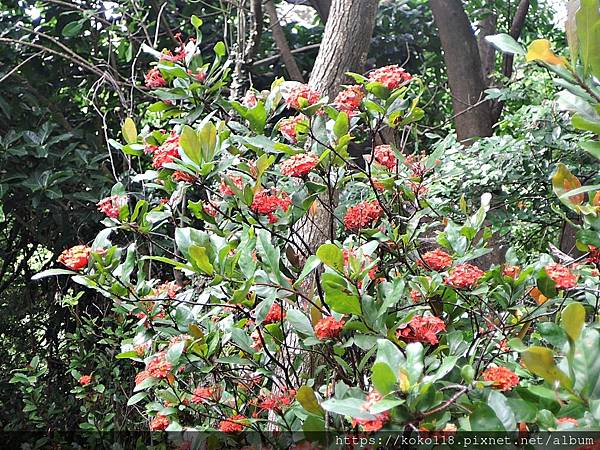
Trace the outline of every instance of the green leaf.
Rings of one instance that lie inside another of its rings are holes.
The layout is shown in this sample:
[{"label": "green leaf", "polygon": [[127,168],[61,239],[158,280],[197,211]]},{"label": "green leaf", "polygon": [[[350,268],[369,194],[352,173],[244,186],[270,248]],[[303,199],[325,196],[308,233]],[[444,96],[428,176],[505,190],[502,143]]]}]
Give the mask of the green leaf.
[{"label": "green leaf", "polygon": [[165,359],[173,365],[177,364],[182,354],[185,347],[185,341],[180,341],[170,346],[166,354]]},{"label": "green leaf", "polygon": [[194,28],[198,29],[202,26],[203,22],[202,19],[201,19],[195,15],[192,15],[191,18],[191,24],[192,24]]},{"label": "green leaf", "polygon": [[198,133],[201,145],[202,153],[202,157],[203,161],[208,162],[212,161],[216,150],[217,130],[215,126],[209,119],[201,127]]},{"label": "green leaf", "polygon": [[587,152],[593,156],[598,159],[600,159],[600,142],[598,141],[586,141],[584,142],[580,142],[579,145]]},{"label": "green leaf", "polygon": [[31,277],[32,280],[37,280],[48,277],[52,276],[61,275],[75,275],[78,273],[77,272],[69,270],[63,269],[49,269],[38,273]]},{"label": "green leaf", "polygon": [[303,269],[294,284],[294,286],[298,286],[305,278],[321,264],[321,260],[315,255],[311,255],[306,261]]},{"label": "green leaf", "polygon": [[123,137],[128,144],[136,144],[138,135],[137,130],[135,123],[131,117],[127,117],[124,122],[122,128],[122,133]]},{"label": "green leaf", "polygon": [[139,358],[139,355],[134,351],[126,351],[128,352],[123,352],[116,355],[116,359],[130,359]]},{"label": "green leaf", "polygon": [[86,18],[70,22],[65,25],[62,30],[61,33],[64,37],[73,37],[79,34],[82,28],[86,21]]},{"label": "green leaf", "polygon": [[194,129],[187,125],[183,125],[180,137],[179,143],[184,152],[189,159],[198,165],[202,163],[201,145],[197,134]]},{"label": "green leaf", "polygon": [[324,410],[320,405],[312,388],[305,385],[300,387],[296,393],[296,398],[298,401],[307,412],[320,416],[324,416]]},{"label": "green leaf", "polygon": [[380,394],[384,396],[391,392],[395,390],[397,380],[396,376],[394,372],[389,365],[383,362],[376,362],[372,368],[372,374],[371,379],[373,384],[375,388]]},{"label": "green leaf", "polygon": [[556,289],[556,283],[546,274],[545,270],[541,270],[537,277],[537,287],[544,296],[548,298],[552,298],[557,297],[558,293]]},{"label": "green leaf", "polygon": [[338,139],[347,134],[349,130],[349,122],[348,115],[343,111],[338,114],[333,127],[333,132],[336,138]]},{"label": "green leaf", "polygon": [[324,410],[345,416],[370,420],[374,420],[375,416],[363,410],[364,400],[356,398],[349,398],[341,400],[339,399],[333,398],[323,402],[321,405]]},{"label": "green leaf", "polygon": [[313,328],[309,319],[305,314],[300,311],[296,309],[289,309],[286,313],[286,319],[292,326],[295,330],[302,334],[310,336],[314,336],[314,332]]},{"label": "green leaf", "polygon": [[483,431],[487,432],[502,431],[506,431],[502,423],[492,408],[486,404],[480,403],[469,417],[470,427],[471,425],[471,431]]},{"label": "green leaf", "polygon": [[524,47],[517,42],[513,37],[505,33],[499,33],[501,34],[491,35],[485,36],[485,40],[487,41],[500,51],[504,53],[522,55],[526,54]]},{"label": "green leaf", "polygon": [[411,386],[417,383],[420,379],[423,373],[424,365],[423,359],[424,357],[424,349],[423,345],[419,342],[417,342],[408,344],[405,350],[406,354],[406,367],[408,374],[409,382]]},{"label": "green leaf", "polygon": [[244,117],[248,120],[251,130],[258,134],[262,134],[266,125],[267,115],[263,102],[259,101],[256,106],[252,108],[247,111]]},{"label": "green leaf", "polygon": [[350,291],[347,286],[344,279],[329,273],[325,273],[322,277],[322,285],[325,292],[326,301],[333,311],[343,314],[354,314],[359,315],[362,313],[359,298]]},{"label": "green leaf", "polygon": [[226,53],[226,49],[225,44],[221,41],[220,41],[215,44],[214,49],[215,54],[219,57],[224,57]]},{"label": "green leaf", "polygon": [[496,390],[490,390],[488,398],[488,404],[498,418],[502,423],[504,428],[508,431],[516,430],[516,421],[515,416],[505,396]]},{"label": "green leaf", "polygon": [[562,314],[561,325],[569,337],[572,342],[575,342],[579,337],[583,328],[585,320],[585,308],[579,303],[571,303],[563,310]]},{"label": "green leaf", "polygon": [[580,0],[580,6],[575,15],[576,30],[579,46],[581,61],[586,74],[591,73],[597,77],[600,75],[600,45],[598,29],[598,25],[600,22],[600,13],[598,9],[598,0]]},{"label": "green leaf", "polygon": [[149,395],[145,392],[138,392],[138,393],[132,396],[127,402],[127,406],[131,406],[136,404],[147,397]]},{"label": "green leaf", "polygon": [[522,353],[522,360],[529,371],[543,378],[551,385],[558,381],[561,385],[567,389],[571,389],[572,383],[565,373],[560,370],[556,365],[554,358],[553,352],[549,349],[537,346],[532,346]]},{"label": "green leaf", "polygon": [[188,250],[191,260],[192,265],[198,268],[202,271],[208,275],[212,275],[214,271],[214,268],[209,259],[206,248],[201,246],[195,245],[190,245]]},{"label": "green leaf", "polygon": [[338,246],[334,244],[328,243],[329,244],[324,244],[319,247],[315,255],[326,265],[338,271],[339,272],[343,272],[344,268],[344,263],[343,252]]}]

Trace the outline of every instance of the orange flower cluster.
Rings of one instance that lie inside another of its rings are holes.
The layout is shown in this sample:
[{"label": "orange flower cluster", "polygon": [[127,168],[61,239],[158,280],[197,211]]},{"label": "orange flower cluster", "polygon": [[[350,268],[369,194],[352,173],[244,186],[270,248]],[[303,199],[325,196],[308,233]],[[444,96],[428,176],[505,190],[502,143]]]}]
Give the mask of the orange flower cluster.
[{"label": "orange flower cluster", "polygon": [[380,219],[383,211],[377,199],[372,201],[363,201],[351,207],[349,207],[344,217],[344,225],[347,230],[356,232],[368,226],[373,225],[373,223]]},{"label": "orange flower cluster", "polygon": [[493,382],[493,387],[502,391],[512,390],[511,389],[519,384],[519,377],[515,373],[508,369],[504,367],[490,367],[483,372],[482,376],[484,381]]},{"label": "orange flower cluster", "polygon": [[293,156],[284,161],[280,165],[280,170],[283,175],[295,177],[303,177],[312,171],[319,161],[319,157],[313,153],[301,153]]},{"label": "orange flower cluster", "polygon": [[197,178],[197,177],[193,175],[186,172],[180,171],[175,171],[173,174],[172,178],[176,181],[181,181],[186,182],[191,184],[195,182]]},{"label": "orange flower cluster", "polygon": [[301,114],[296,116],[288,118],[282,119],[279,123],[277,128],[286,139],[293,143],[297,143],[298,139],[297,133],[296,129],[297,125],[305,119],[304,115]]},{"label": "orange flower cluster", "polygon": [[164,353],[160,353],[148,363],[146,370],[151,377],[160,378],[166,378],[169,374],[172,369],[172,366],[170,362],[166,361]]},{"label": "orange flower cluster", "polygon": [[[231,182],[238,190],[243,191],[243,178],[241,175],[237,176],[232,174],[227,174],[226,176],[227,180]],[[230,186],[226,182],[224,178],[220,181],[219,190],[222,196],[230,196],[234,195],[234,192]]]},{"label": "orange flower cluster", "polygon": [[222,432],[230,433],[239,432],[243,431],[247,426],[244,422],[247,418],[244,416],[238,414],[223,420],[219,423],[218,429]]},{"label": "orange flower cluster", "polygon": [[81,375],[78,381],[80,385],[85,386],[89,384],[92,380],[92,376],[90,375]]},{"label": "orange flower cluster", "polygon": [[298,83],[291,87],[287,93],[286,100],[285,100],[288,107],[296,109],[301,109],[299,99],[305,99],[309,106],[315,104],[320,98],[320,93],[312,89],[306,84]]},{"label": "orange flower cluster", "polygon": [[569,417],[562,417],[556,419],[557,424],[572,424],[576,426],[578,425],[578,423],[577,419]]},{"label": "orange flower cluster", "polygon": [[58,257],[57,261],[72,270],[79,270],[87,266],[91,252],[91,248],[85,245],[78,245],[73,247],[62,252]]},{"label": "orange flower cluster", "polygon": [[219,212],[218,205],[210,201],[206,202],[204,202],[202,206],[204,212],[212,217],[216,217],[217,216]]},{"label": "orange flower cluster", "polygon": [[269,223],[273,223],[277,222],[277,218],[274,214],[279,208],[285,212],[286,212],[292,203],[290,198],[285,192],[272,188],[271,190],[263,189],[255,194],[251,207],[254,212],[263,215],[268,215]]},{"label": "orange flower cluster", "polygon": [[451,266],[452,264],[452,259],[450,255],[442,250],[438,248],[437,249],[427,252],[421,256],[421,260],[417,260],[417,264],[423,267],[427,267],[433,270],[437,271],[441,271]]},{"label": "orange flower cluster", "polygon": [[589,245],[589,252],[588,256],[586,260],[589,263],[600,263],[600,248],[597,248],[593,246]]},{"label": "orange flower cluster", "polygon": [[468,264],[460,264],[445,278],[445,283],[453,288],[462,289],[472,289],[484,274],[482,270],[475,266]]},{"label": "orange flower cluster", "polygon": [[166,164],[173,162],[175,158],[179,158],[179,135],[176,134],[175,131],[171,131],[170,135],[159,147],[151,146],[147,146],[146,150],[152,154],[153,161],[152,164],[153,168],[160,169]]},{"label": "orange flower cluster", "polygon": [[284,311],[282,307],[279,303],[274,302],[271,306],[266,316],[265,315],[264,323],[267,324],[281,322],[284,315]]},{"label": "orange flower cluster", "polygon": [[167,82],[166,82],[158,68],[152,68],[146,73],[145,78],[145,85],[149,88],[154,89],[167,86]]},{"label": "orange flower cluster", "polygon": [[446,330],[446,326],[443,320],[434,316],[415,316],[410,321],[397,331],[397,338],[407,342],[420,342],[427,343],[434,345],[438,343],[438,334],[441,332]]},{"label": "orange flower cluster", "polygon": [[406,82],[412,79],[411,75],[403,69],[397,65],[389,65],[374,70],[370,73],[369,80],[372,82],[378,82],[384,85],[388,89],[394,89]]},{"label": "orange flower cluster", "polygon": [[338,337],[344,325],[344,320],[337,321],[333,316],[329,316],[320,319],[317,323],[314,328],[316,337],[320,340],[331,339]]},{"label": "orange flower cluster", "polygon": [[392,149],[390,145],[379,145],[375,147],[374,152],[375,161],[381,165],[391,170],[392,170],[396,167],[397,161],[395,154]]},{"label": "orange flower cluster", "polygon": [[164,430],[168,427],[170,423],[169,419],[165,416],[158,414],[157,414],[155,418],[151,420],[149,427],[151,431],[160,431]]},{"label": "orange flower cluster", "polygon": [[348,116],[352,116],[359,108],[362,101],[365,95],[362,86],[358,85],[353,85],[348,87],[339,93],[336,97],[333,103],[338,110],[342,112],[346,112]]},{"label": "orange flower cluster", "polygon": [[127,197],[120,195],[114,195],[103,199],[97,203],[98,210],[104,213],[107,217],[112,218],[118,218],[120,209],[127,203]]},{"label": "orange flower cluster", "polygon": [[577,277],[566,267],[560,264],[552,263],[544,267],[546,273],[555,283],[557,289],[569,289],[574,287],[577,283]]}]

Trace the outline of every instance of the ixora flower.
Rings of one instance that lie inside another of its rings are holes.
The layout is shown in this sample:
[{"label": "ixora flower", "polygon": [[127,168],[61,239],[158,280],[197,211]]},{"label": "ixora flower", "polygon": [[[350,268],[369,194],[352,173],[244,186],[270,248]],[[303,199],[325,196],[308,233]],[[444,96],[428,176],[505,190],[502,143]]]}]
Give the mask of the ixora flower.
[{"label": "ixora flower", "polygon": [[97,203],[98,210],[104,213],[107,217],[112,218],[118,218],[120,209],[127,203],[127,196],[119,195],[113,195],[103,199]]},{"label": "ixora flower", "polygon": [[507,276],[514,279],[518,278],[521,271],[521,267],[517,265],[506,265],[503,267],[502,274],[503,276]]},{"label": "ixora flower", "polygon": [[356,205],[349,207],[344,217],[344,225],[347,230],[356,232],[368,226],[372,225],[379,220],[383,212],[382,208],[377,200],[365,201],[361,202]]},{"label": "ixora flower", "polygon": [[150,430],[155,431],[160,431],[164,430],[168,427],[170,423],[169,419],[165,416],[158,414],[157,415],[154,419],[152,419],[149,426]]},{"label": "ixora flower", "polygon": [[404,83],[412,79],[411,75],[403,69],[397,65],[390,65],[373,70],[369,75],[369,80],[372,82],[378,82],[384,85],[388,89],[392,90],[398,87]]},{"label": "ixora flower", "polygon": [[339,93],[336,97],[333,103],[338,110],[342,112],[346,112],[348,116],[352,116],[359,108],[362,101],[365,95],[362,86],[358,85],[353,85],[348,87]]},{"label": "ixora flower", "polygon": [[85,386],[91,383],[92,379],[92,376],[90,375],[82,375],[79,379],[78,381],[80,385]]},{"label": "ixora flower", "polygon": [[519,384],[519,377],[515,373],[508,369],[504,367],[490,367],[483,372],[482,376],[484,381],[493,382],[492,387],[499,390],[504,391],[512,390],[511,389]]},{"label": "ixora flower", "polygon": [[[372,432],[379,431],[383,426],[390,419],[390,415],[388,411],[378,414],[376,414],[374,419],[370,419],[352,418],[352,426],[358,426],[360,425],[365,432]],[[372,391],[367,396],[361,407],[362,410],[368,412],[372,406],[384,398],[376,391]]]},{"label": "ixora flower", "polygon": [[441,332],[446,330],[446,326],[443,320],[434,316],[415,316],[406,324],[397,331],[397,338],[407,342],[422,342],[434,345],[438,343],[438,334]]},{"label": "ixora flower", "polygon": [[555,283],[557,289],[569,289],[574,287],[577,283],[577,279],[576,275],[571,272],[568,268],[560,264],[555,263],[551,263],[544,267],[546,273]]},{"label": "ixora flower", "polygon": [[455,267],[455,268],[445,279],[445,283],[453,288],[464,289],[470,289],[474,287],[479,280],[485,274],[482,270],[475,266],[468,264],[462,264]]},{"label": "ixora flower", "polygon": [[451,266],[452,264],[452,259],[450,255],[442,250],[438,248],[427,252],[421,256],[421,260],[417,260],[417,264],[423,267],[427,267],[435,271],[441,271]]},{"label": "ixora flower", "polygon": [[173,130],[168,138],[152,153],[153,159],[152,166],[156,169],[160,169],[166,164],[173,162],[175,158],[179,158],[179,135]]},{"label": "ixora flower", "polygon": [[239,190],[242,191],[243,189],[243,177],[240,175],[235,175],[228,173],[220,180],[219,190],[222,196],[231,196],[236,195],[232,189],[225,180],[225,178]]},{"label": "ixora flower", "polygon": [[220,395],[219,390],[215,388],[203,387],[199,387],[201,386],[195,388],[192,395],[191,402],[195,404],[200,404],[205,403],[210,400],[215,401]]},{"label": "ixora flower", "polygon": [[169,282],[165,282],[155,287],[155,293],[157,297],[163,295],[170,299],[175,299],[177,292],[179,292],[181,288],[176,281],[171,281]]},{"label": "ixora flower", "polygon": [[283,319],[284,313],[282,306],[278,303],[274,302],[271,306],[266,316],[265,315],[264,323],[267,324],[279,322]]},{"label": "ixora flower", "polygon": [[329,316],[320,319],[315,326],[314,329],[316,337],[320,340],[333,339],[338,337],[344,325],[344,320],[336,320],[333,316]]},{"label": "ixora flower", "polygon": [[218,429],[222,432],[230,433],[239,432],[243,431],[248,425],[244,422],[248,419],[245,416],[237,414],[221,421],[218,426]]},{"label": "ixora flower", "polygon": [[392,170],[396,167],[397,161],[396,157],[390,145],[377,145],[374,150],[374,157],[376,162],[381,165],[391,170]]},{"label": "ixora flower", "polygon": [[288,83],[287,91],[284,95],[285,101],[288,107],[296,109],[301,109],[300,99],[304,99],[309,106],[315,104],[320,98],[320,93],[314,90],[305,84],[299,83]]},{"label": "ixora flower", "polygon": [[255,92],[251,89],[247,90],[243,98],[241,104],[248,108],[253,108],[258,104],[258,100]]},{"label": "ixora flower", "polygon": [[158,353],[147,365],[146,370],[150,377],[161,378],[167,378],[170,373],[172,366],[170,362],[166,361],[164,353]]},{"label": "ixora flower", "polygon": [[154,89],[167,86],[167,82],[166,82],[158,68],[152,68],[146,73],[145,78],[145,85],[149,88]]},{"label": "ixora flower", "polygon": [[313,153],[299,153],[283,161],[280,165],[280,170],[283,175],[295,177],[303,177],[312,171],[319,161],[319,157]]},{"label": "ixora flower", "polygon": [[301,114],[298,115],[293,117],[283,119],[278,122],[277,128],[280,132],[286,139],[294,144],[298,142],[297,125],[307,118]]},{"label": "ixora flower", "polygon": [[197,178],[197,177],[193,175],[186,172],[180,171],[176,171],[175,173],[174,171],[172,178],[176,181],[181,181],[186,182],[191,184],[195,182]]},{"label": "ixora flower", "polygon": [[259,397],[257,407],[258,405],[258,411],[253,415],[256,416],[265,411],[282,411],[283,407],[291,405],[293,403],[296,393],[295,389],[285,389],[280,394],[273,393],[261,394]]},{"label": "ixora flower", "polygon": [[63,251],[59,256],[57,260],[60,263],[72,270],[79,270],[85,268],[88,264],[89,259],[91,251],[91,247],[84,245],[78,245]]},{"label": "ixora flower", "polygon": [[287,212],[292,203],[287,193],[278,190],[274,188],[269,189],[264,189],[256,193],[251,204],[251,210],[258,214],[268,216],[269,222],[273,223],[277,222],[277,218],[274,213],[280,208],[283,212]]}]

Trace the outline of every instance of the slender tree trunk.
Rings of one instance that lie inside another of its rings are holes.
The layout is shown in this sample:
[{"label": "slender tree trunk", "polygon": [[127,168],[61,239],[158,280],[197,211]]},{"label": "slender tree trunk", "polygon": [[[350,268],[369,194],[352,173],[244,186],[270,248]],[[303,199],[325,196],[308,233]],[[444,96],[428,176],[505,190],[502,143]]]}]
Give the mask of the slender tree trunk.
[{"label": "slender tree trunk", "polygon": [[279,22],[279,19],[276,8],[272,0],[267,0],[264,5],[266,11],[269,17],[273,37],[285,66],[287,72],[291,80],[302,82],[304,82],[302,74],[290,49],[287,39]]},{"label": "slender tree trunk", "polygon": [[469,20],[464,10],[460,0],[429,0],[429,4],[439,31],[439,35],[444,52],[444,56],[453,103],[456,131],[459,140],[468,143],[472,138],[492,135],[491,107],[488,101],[484,101],[486,85],[483,78],[481,61],[475,36]]}]

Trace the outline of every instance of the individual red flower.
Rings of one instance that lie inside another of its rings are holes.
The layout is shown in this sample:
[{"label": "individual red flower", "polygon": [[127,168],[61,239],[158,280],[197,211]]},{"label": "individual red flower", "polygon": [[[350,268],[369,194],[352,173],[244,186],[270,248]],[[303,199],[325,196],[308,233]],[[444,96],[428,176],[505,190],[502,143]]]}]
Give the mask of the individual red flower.
[{"label": "individual red flower", "polygon": [[226,183],[225,178],[239,190],[243,192],[243,178],[240,174],[239,176],[228,173],[222,178],[219,186],[219,190],[222,196],[231,196],[235,195],[235,194],[231,187]]},{"label": "individual red flower", "polygon": [[285,390],[278,394],[274,393],[262,394],[259,397],[257,407],[258,405],[258,410],[255,414],[255,417],[262,412],[267,411],[282,411],[283,407],[288,406],[293,402],[296,394],[296,391],[293,389]]},{"label": "individual red flower", "polygon": [[89,384],[92,380],[92,376],[90,375],[81,375],[78,381],[80,385],[85,386]]},{"label": "individual red flower", "polygon": [[175,158],[179,158],[179,136],[172,130],[170,135],[158,148],[153,154],[153,161],[152,166],[156,169],[160,169],[166,164],[173,162]]},{"label": "individual red flower", "polygon": [[314,329],[316,337],[320,340],[333,339],[337,338],[342,330],[344,325],[344,320],[336,320],[333,316],[329,316],[320,319],[315,326]]},{"label": "individual red flower", "polygon": [[397,65],[390,65],[373,70],[369,75],[369,80],[372,82],[378,82],[384,85],[388,89],[392,90],[398,87],[404,83],[412,79],[411,75],[403,69]]},{"label": "individual red flower", "polygon": [[280,165],[280,170],[283,175],[295,177],[303,177],[312,171],[319,161],[319,157],[313,153],[299,153],[283,161]]},{"label": "individual red flower", "polygon": [[301,109],[302,107],[300,104],[299,99],[303,99],[307,102],[308,106],[315,104],[320,98],[320,93],[314,90],[305,84],[295,83],[290,89],[289,87],[285,100],[288,107],[296,109]]},{"label": "individual red flower", "polygon": [[361,202],[356,205],[349,207],[344,217],[344,224],[346,229],[350,231],[358,231],[368,226],[372,226],[375,222],[379,220],[383,212],[383,211],[377,200],[365,201]]},{"label": "individual red flower", "polygon": [[193,175],[183,171],[175,171],[172,176],[174,180],[186,182],[191,184],[195,182],[197,178],[197,177]]},{"label": "individual red flower", "polygon": [[375,147],[374,152],[375,161],[381,165],[384,166],[390,170],[392,170],[396,167],[397,161],[396,157],[390,145],[379,145]]},{"label": "individual red flower", "polygon": [[150,345],[150,343],[148,342],[143,344],[137,345],[134,348],[134,350],[138,357],[143,357]]},{"label": "individual red flower", "polygon": [[284,311],[282,307],[279,303],[274,302],[271,306],[266,316],[265,315],[264,323],[267,324],[281,322],[284,315]]},{"label": "individual red flower", "polygon": [[63,251],[59,256],[57,260],[60,263],[72,270],[79,270],[86,267],[88,264],[91,248],[85,245],[78,245]]},{"label": "individual red flower", "polygon": [[333,103],[338,110],[342,112],[346,112],[348,116],[352,116],[359,108],[362,101],[365,95],[362,86],[358,85],[353,85],[348,87],[339,93],[336,97]]},{"label": "individual red flower", "polygon": [[221,421],[218,427],[221,432],[231,433],[244,431],[243,430],[248,426],[243,422],[248,419],[242,415],[235,415]]},{"label": "individual red flower", "polygon": [[434,316],[415,316],[410,321],[397,331],[397,338],[407,342],[420,342],[427,343],[434,345],[438,343],[438,334],[441,332],[446,330],[446,326],[443,320]]},{"label": "individual red flower", "polygon": [[252,90],[247,90],[245,94],[243,99],[242,100],[242,104],[248,108],[253,108],[258,104],[258,100],[256,95],[254,91]]},{"label": "individual red flower", "polygon": [[166,82],[158,68],[152,68],[146,73],[145,78],[145,85],[149,88],[153,89],[167,86],[167,82]]},{"label": "individual red flower", "polygon": [[256,193],[251,204],[251,208],[255,213],[268,216],[270,224],[277,222],[277,218],[274,213],[279,209],[286,213],[292,203],[290,197],[284,192],[273,188],[269,190],[264,189]]},{"label": "individual red flower", "polygon": [[569,417],[562,417],[556,419],[557,424],[572,424],[576,426],[578,425],[578,423],[577,419]]},{"label": "individual red flower", "polygon": [[518,278],[521,271],[521,267],[517,265],[505,265],[503,268],[502,274],[509,277],[514,279]]},{"label": "individual red flower", "polygon": [[127,203],[127,197],[120,195],[114,195],[103,199],[97,203],[98,210],[104,213],[107,217],[112,218],[118,218],[120,209]]},{"label": "individual red flower", "polygon": [[418,291],[419,290],[413,289],[412,289],[410,293],[410,296],[413,302],[413,303],[417,303],[421,301],[423,298],[423,294]]},{"label": "individual red flower", "polygon": [[196,404],[200,404],[204,403],[209,400],[214,400],[215,396],[215,391],[213,388],[201,387],[196,387],[191,398],[191,402]]},{"label": "individual red flower", "polygon": [[160,353],[148,363],[146,370],[151,377],[162,378],[167,378],[167,377],[172,369],[172,366],[170,362],[166,361],[164,353]]},{"label": "individual red flower", "polygon": [[157,286],[156,286],[155,290],[156,296],[167,295],[165,296],[171,299],[174,299],[181,288],[176,281],[172,281],[168,282],[165,282]]},{"label": "individual red flower", "polygon": [[150,430],[155,431],[160,431],[164,430],[168,427],[170,423],[169,419],[165,416],[158,414],[157,415],[154,419],[152,419],[149,426]]},{"label": "individual red flower", "polygon": [[462,264],[455,267],[455,268],[445,279],[445,283],[450,286],[459,289],[470,289],[474,287],[479,280],[485,274],[482,270],[475,266],[468,264]]},{"label": "individual red flower", "polygon": [[137,385],[141,384],[144,380],[151,377],[150,373],[146,370],[145,370],[138,373],[135,378],[135,384]]},{"label": "individual red flower", "polygon": [[519,377],[514,373],[510,370],[504,367],[490,367],[483,372],[482,376],[484,381],[493,382],[493,388],[498,389],[502,391],[507,391],[511,389],[519,384]]},{"label": "individual red flower", "polygon": [[298,137],[296,128],[298,124],[302,122],[305,118],[305,116],[301,114],[293,117],[287,118],[280,120],[277,127],[280,132],[286,139],[294,144],[298,142]]},{"label": "individual red flower", "polygon": [[551,278],[555,283],[557,289],[569,289],[574,287],[577,283],[577,277],[566,267],[560,264],[554,263],[545,266],[545,271],[549,278]]},{"label": "individual red flower", "polygon": [[450,255],[439,248],[427,252],[421,256],[421,260],[416,261],[418,265],[429,268],[436,271],[441,271],[451,266],[452,264],[452,259]]}]

